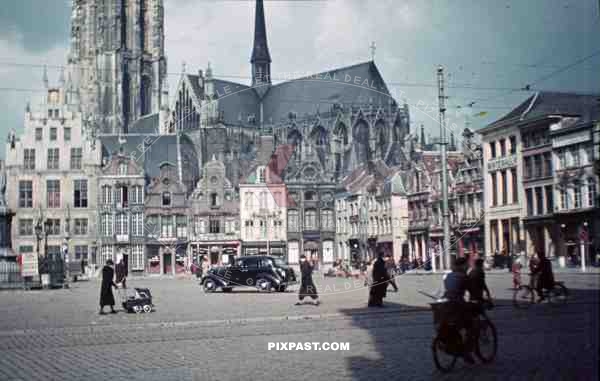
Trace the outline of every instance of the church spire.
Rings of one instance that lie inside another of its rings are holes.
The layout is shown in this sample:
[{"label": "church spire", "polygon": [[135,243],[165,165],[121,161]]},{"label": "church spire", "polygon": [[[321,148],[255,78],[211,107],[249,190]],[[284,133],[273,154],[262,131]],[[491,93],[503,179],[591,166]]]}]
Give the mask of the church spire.
[{"label": "church spire", "polygon": [[271,60],[268,48],[265,21],[264,8],[262,0],[256,0],[255,17],[255,24],[254,43],[250,62],[252,65],[252,86],[259,86],[262,84],[271,84],[270,71],[270,66]]}]

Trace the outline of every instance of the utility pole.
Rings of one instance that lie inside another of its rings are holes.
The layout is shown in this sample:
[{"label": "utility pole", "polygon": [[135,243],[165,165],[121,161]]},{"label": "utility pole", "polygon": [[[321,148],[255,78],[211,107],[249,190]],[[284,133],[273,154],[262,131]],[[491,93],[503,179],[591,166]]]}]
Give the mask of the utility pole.
[{"label": "utility pole", "polygon": [[441,158],[442,188],[442,205],[443,239],[442,258],[440,262],[440,268],[450,269],[450,236],[449,223],[448,190],[447,167],[447,144],[446,137],[445,114],[446,109],[445,106],[444,81],[444,71],[442,66],[440,65],[437,70],[438,87],[439,97],[439,111]]}]

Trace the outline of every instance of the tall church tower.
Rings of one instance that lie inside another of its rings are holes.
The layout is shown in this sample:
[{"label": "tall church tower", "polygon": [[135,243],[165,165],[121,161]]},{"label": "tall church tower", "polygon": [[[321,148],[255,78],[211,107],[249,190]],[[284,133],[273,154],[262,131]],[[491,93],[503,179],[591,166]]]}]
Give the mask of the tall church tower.
[{"label": "tall church tower", "polygon": [[250,62],[252,65],[252,85],[258,93],[261,96],[265,94],[271,82],[271,73],[270,68],[271,60],[267,43],[267,39],[265,21],[264,8],[262,0],[256,0],[255,17],[255,22],[254,43]]},{"label": "tall church tower", "polygon": [[83,113],[94,115],[97,121],[95,128],[97,133],[136,133],[129,129],[135,120],[145,115],[160,112],[163,101],[167,63],[164,51],[164,13],[163,0],[73,0],[71,24],[71,43],[69,57],[69,68],[74,84],[79,91]]}]

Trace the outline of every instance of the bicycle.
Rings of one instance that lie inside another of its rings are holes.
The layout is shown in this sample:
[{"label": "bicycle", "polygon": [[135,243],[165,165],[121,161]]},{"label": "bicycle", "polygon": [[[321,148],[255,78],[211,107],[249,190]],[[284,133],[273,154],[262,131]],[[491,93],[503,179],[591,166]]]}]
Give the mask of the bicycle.
[{"label": "bicycle", "polygon": [[[466,333],[461,333],[466,329],[458,327],[457,319],[451,317],[457,312],[455,308],[449,301],[439,301],[435,303],[430,303],[434,317],[434,322],[436,326],[436,335],[432,342],[432,350],[434,362],[438,370],[444,373],[450,372],[454,368],[457,358],[465,354],[465,337]],[[497,339],[497,331],[495,326],[484,311],[494,308],[491,303],[483,303],[478,306],[478,316],[474,318],[475,342],[474,353],[484,363],[489,363],[495,359],[498,344]]]},{"label": "bicycle", "polygon": [[[515,291],[513,297],[513,304],[516,308],[523,309],[529,308],[535,301],[536,289],[530,280],[530,285],[520,285]],[[563,282],[555,281],[553,286],[549,289],[544,288],[542,291],[542,295],[549,303],[554,305],[559,304],[564,304],[567,302],[569,295],[569,291]],[[529,275],[531,277],[531,272]]]}]

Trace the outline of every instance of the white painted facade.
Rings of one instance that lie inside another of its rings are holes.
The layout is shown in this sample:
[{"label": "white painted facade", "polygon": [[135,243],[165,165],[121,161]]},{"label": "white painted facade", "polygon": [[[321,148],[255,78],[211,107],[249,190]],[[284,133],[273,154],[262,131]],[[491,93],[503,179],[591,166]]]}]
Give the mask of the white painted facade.
[{"label": "white painted facade", "polygon": [[240,184],[240,234],[242,242],[244,242],[242,255],[261,254],[286,255],[287,231],[287,191],[284,183],[266,183],[266,169],[263,165],[256,168],[256,181],[252,183],[246,183]]},{"label": "white painted facade", "polygon": [[520,133],[518,125],[511,125],[485,129],[478,131],[482,135],[483,157],[484,199],[484,247],[486,256],[504,252],[516,254],[524,238],[524,232],[521,219],[525,216],[523,207],[524,193],[521,179],[523,175]]},{"label": "white painted facade", "polygon": [[[50,221],[48,240],[49,251],[56,252],[67,239],[69,259],[86,259],[91,262],[95,253],[92,242],[96,234],[97,176],[101,163],[101,144],[85,136],[84,120],[77,106],[71,103],[72,96],[63,86],[59,88],[48,88],[41,104],[33,111],[28,107],[25,114],[23,134],[18,137],[11,133],[6,148],[7,193],[7,202],[10,209],[15,212],[11,232],[13,248],[16,254],[38,251],[35,227],[39,220],[43,227],[45,221]],[[42,234],[39,253],[44,256],[44,239]]]}]

